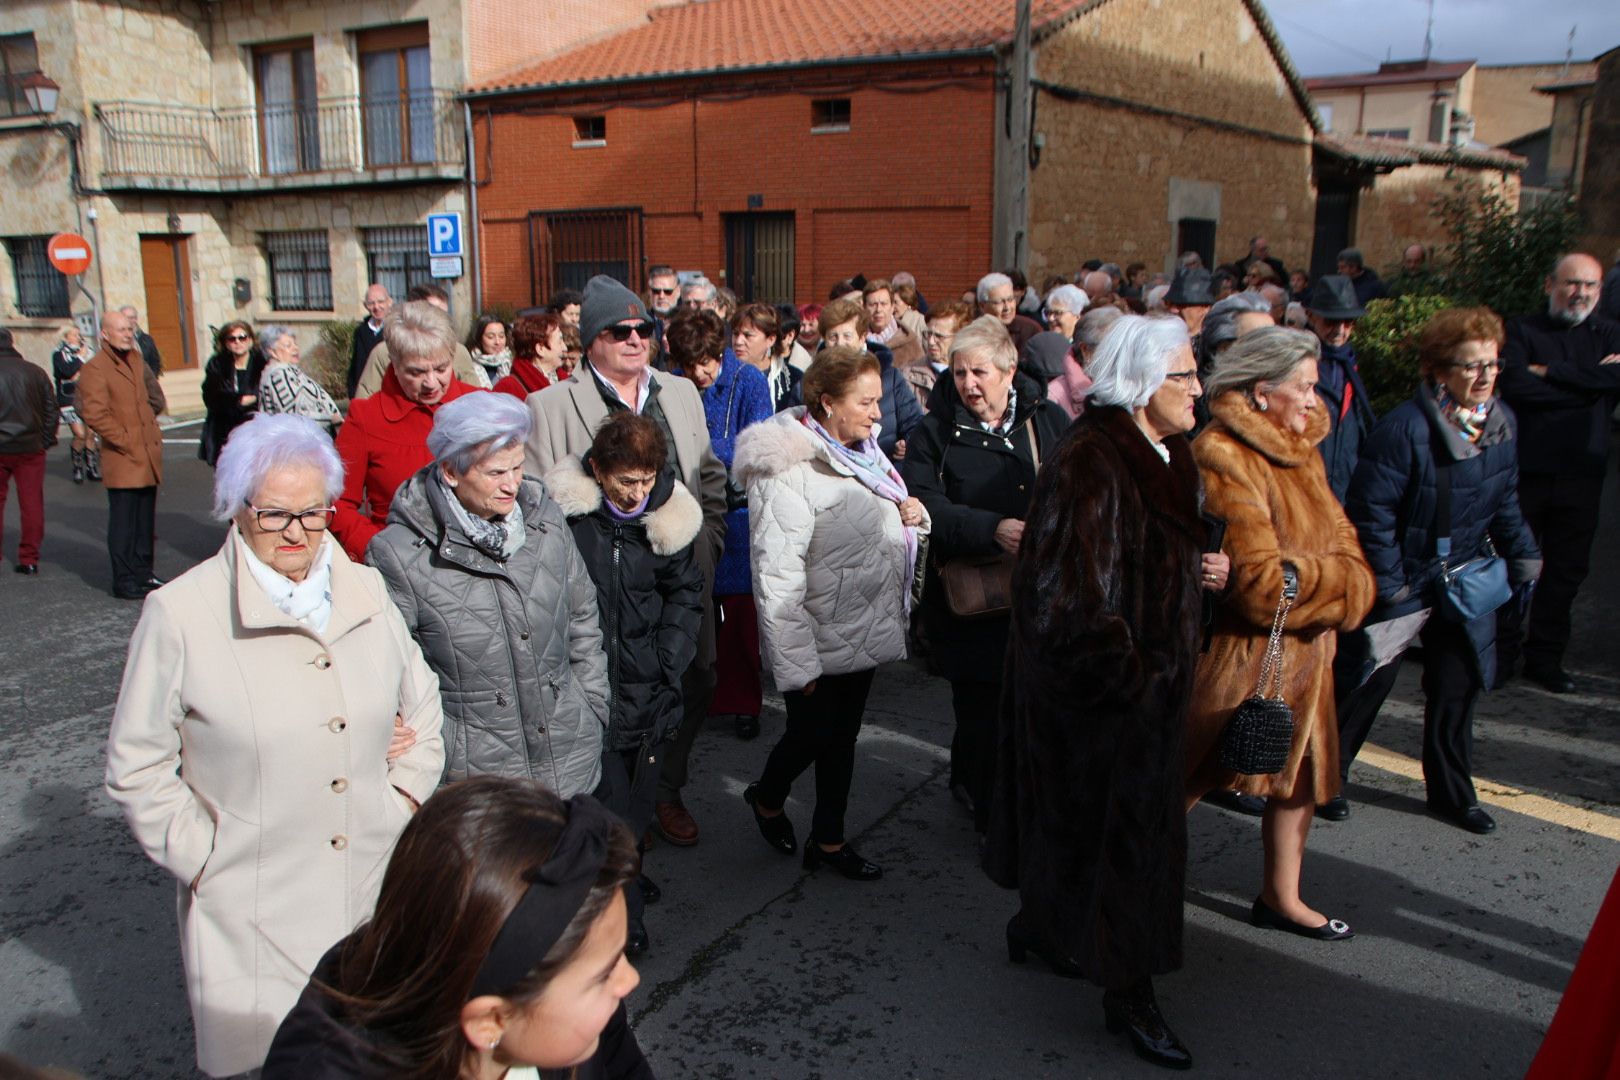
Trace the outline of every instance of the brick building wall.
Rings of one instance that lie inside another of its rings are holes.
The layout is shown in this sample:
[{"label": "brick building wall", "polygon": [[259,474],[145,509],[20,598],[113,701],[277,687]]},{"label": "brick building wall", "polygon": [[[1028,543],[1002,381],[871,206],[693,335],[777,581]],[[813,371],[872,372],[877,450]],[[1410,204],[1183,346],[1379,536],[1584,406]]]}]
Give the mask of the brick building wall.
[{"label": "brick building wall", "polygon": [[1038,46],[1036,72],[1041,80],[1255,129],[1258,133],[1235,131],[1184,118],[1166,118],[1039,93],[1035,130],[1046,137],[1040,162],[1031,175],[1029,276],[1036,281],[1051,273],[1072,273],[1088,258],[1146,262],[1152,269],[1170,269],[1174,255],[1176,218],[1217,216],[1216,258],[1222,261],[1242,256],[1252,235],[1267,235],[1273,253],[1290,266],[1308,263],[1314,220],[1309,124],[1247,8],[1226,0],[1194,0],[1163,6],[1148,0],[1115,0],[1069,24]]},{"label": "brick building wall", "polygon": [[[832,282],[858,272],[875,276],[909,268],[927,296],[960,292],[987,270],[990,249],[992,98],[988,77],[904,94],[870,88],[880,72],[848,74],[848,84],[868,88],[825,92],[852,100],[848,132],[811,133],[812,100],[819,94],[764,88],[733,98],[717,87],[710,98],[629,104],[608,108],[586,102],[551,116],[496,111],[487,121],[474,111],[479,167],[479,249],[486,300],[523,304],[539,300],[531,291],[527,215],[533,211],[639,205],[645,214],[645,260],[702,272],[725,284],[725,215],[748,211],[751,195],[764,212],[793,212],[795,228],[794,293],[797,302],[823,301]],[[605,116],[605,146],[574,147],[575,114]]]}]

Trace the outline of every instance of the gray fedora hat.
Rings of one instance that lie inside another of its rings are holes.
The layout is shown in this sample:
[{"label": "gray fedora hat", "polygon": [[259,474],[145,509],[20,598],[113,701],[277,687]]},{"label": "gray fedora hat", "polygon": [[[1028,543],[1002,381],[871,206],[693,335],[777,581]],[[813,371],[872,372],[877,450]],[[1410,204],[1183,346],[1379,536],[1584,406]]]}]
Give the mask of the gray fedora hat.
[{"label": "gray fedora hat", "polygon": [[1328,319],[1347,320],[1360,318],[1367,313],[1357,297],[1352,281],[1345,275],[1325,275],[1316,280],[1306,307],[1306,311]]},{"label": "gray fedora hat", "polygon": [[1208,306],[1216,303],[1211,286],[1211,274],[1209,270],[1201,268],[1181,268],[1176,273],[1164,301],[1167,304],[1179,306]]}]

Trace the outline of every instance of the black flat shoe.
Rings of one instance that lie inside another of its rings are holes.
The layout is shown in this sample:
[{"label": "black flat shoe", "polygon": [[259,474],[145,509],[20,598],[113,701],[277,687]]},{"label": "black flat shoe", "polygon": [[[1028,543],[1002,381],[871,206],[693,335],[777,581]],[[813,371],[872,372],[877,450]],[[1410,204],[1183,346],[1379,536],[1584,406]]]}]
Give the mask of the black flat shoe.
[{"label": "black flat shoe", "polygon": [[1347,940],[1354,937],[1354,933],[1345,921],[1331,918],[1318,927],[1311,927],[1292,921],[1269,907],[1262,899],[1257,897],[1252,907],[1250,921],[1252,925],[1261,928],[1283,930],[1308,939],[1327,941]]},{"label": "black flat shoe", "polygon": [[1496,830],[1496,821],[1477,804],[1468,807],[1454,809],[1433,805],[1429,807],[1430,812],[1447,822],[1476,835],[1486,835]]},{"label": "black flat shoe", "polygon": [[735,733],[737,738],[746,741],[756,738],[760,733],[760,718],[756,716],[738,715],[735,721]]},{"label": "black flat shoe", "polygon": [[872,881],[882,878],[882,868],[864,859],[848,844],[830,853],[812,841],[805,846],[803,858],[803,868],[811,872],[823,865],[829,866],[847,879],[859,881]]},{"label": "black flat shoe", "polygon": [[146,583],[148,588],[154,590],[168,584],[167,580],[154,575],[149,578]]},{"label": "black flat shoe", "polygon": [[654,905],[661,899],[661,890],[659,886],[644,874],[638,875],[637,886],[644,905]]},{"label": "black flat shoe", "polygon": [[650,947],[650,939],[642,920],[633,920],[629,927],[626,945],[624,951],[626,956],[637,956],[646,952]]},{"label": "black flat shoe", "polygon": [[1350,815],[1350,805],[1344,795],[1337,795],[1315,809],[1315,815],[1322,820],[1337,822],[1346,820]]},{"label": "black flat shoe", "polygon": [[785,855],[793,855],[797,850],[797,842],[791,823],[784,812],[768,818],[759,811],[757,800],[758,784],[751,784],[743,791],[743,796],[765,841],[775,850]]},{"label": "black flat shoe", "polygon": [[1576,688],[1575,680],[1559,665],[1540,666],[1527,664],[1523,673],[1525,678],[1556,694],[1571,694]]},{"label": "black flat shoe", "polygon": [[31,576],[38,575],[39,569],[37,564],[18,564],[14,566],[14,572],[18,574]]},{"label": "black flat shoe", "polygon": [[1053,974],[1066,978],[1078,979],[1083,977],[1078,965],[1051,949],[1026,929],[1017,914],[1007,921],[1006,938],[1009,960],[1015,963],[1024,963],[1031,952],[1041,959]]},{"label": "black flat shoe", "polygon": [[1103,1000],[1106,1029],[1111,1033],[1128,1032],[1133,1049],[1139,1058],[1162,1067],[1178,1070],[1192,1069],[1192,1060],[1189,1052],[1168,1026],[1155,1001],[1149,996],[1144,1000],[1129,1000],[1105,990]]},{"label": "black flat shoe", "polygon": [[1262,796],[1248,795],[1232,790],[1218,790],[1207,793],[1202,800],[1222,808],[1245,815],[1258,817],[1264,815],[1267,800]]}]

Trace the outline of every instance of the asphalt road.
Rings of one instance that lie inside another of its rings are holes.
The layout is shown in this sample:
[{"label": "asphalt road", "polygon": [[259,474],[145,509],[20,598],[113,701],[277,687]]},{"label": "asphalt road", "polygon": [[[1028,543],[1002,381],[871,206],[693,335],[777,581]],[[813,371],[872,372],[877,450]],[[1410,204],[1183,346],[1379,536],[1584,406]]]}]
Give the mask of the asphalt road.
[{"label": "asphalt road", "polygon": [[[1161,1003],[1205,1077],[1520,1077],[1534,1054],[1620,856],[1619,515],[1612,490],[1592,581],[1578,609],[1578,641],[1569,660],[1582,692],[1560,699],[1519,683],[1487,698],[1479,711],[1477,773],[1500,830],[1479,839],[1426,816],[1416,767],[1422,711],[1414,670],[1407,670],[1363,760],[1352,775],[1353,818],[1313,830],[1306,865],[1307,898],[1358,930],[1351,943],[1313,943],[1246,925],[1261,866],[1257,821],[1202,805],[1192,813],[1185,970],[1158,981]],[[876,885],[808,875],[764,846],[739,798],[781,727],[780,699],[768,700],[762,738],[745,744],[724,729],[705,732],[695,752],[688,801],[704,832],[695,849],[654,848],[646,865],[665,893],[647,920],[653,943],[630,1007],[638,1034],[661,1078],[1135,1077],[1160,1075],[1102,1030],[1099,991],[1007,960],[1001,933],[1017,901],[977,870],[975,835],[946,790],[949,689],[912,663],[880,671],[860,744],[850,816],[851,841],[887,870]],[[52,454],[43,574],[31,580],[0,571],[0,1053],[98,1078],[196,1076],[174,924],[174,884],[139,851],[101,787],[103,743],[138,605],[108,597],[104,497],[96,485],[68,482],[65,447]],[[157,519],[159,573],[170,577],[215,552],[223,533],[206,518],[210,474],[189,445],[170,445]],[[787,807],[802,833],[810,816],[808,775]],[[15,546],[15,506],[7,508],[7,561]]]}]

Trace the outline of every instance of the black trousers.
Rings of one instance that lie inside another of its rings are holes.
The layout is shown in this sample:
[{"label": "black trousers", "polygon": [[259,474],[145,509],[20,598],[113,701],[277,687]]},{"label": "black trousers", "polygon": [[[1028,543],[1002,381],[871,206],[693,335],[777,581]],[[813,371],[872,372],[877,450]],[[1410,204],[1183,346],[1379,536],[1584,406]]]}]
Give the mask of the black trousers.
[{"label": "black trousers", "polygon": [[783,693],[787,713],[785,733],[770,753],[758,787],[758,803],[766,809],[778,809],[785,803],[793,783],[810,765],[815,764],[816,802],[809,841],[833,846],[844,843],[844,819],[853,772],[855,746],[875,669],[840,675],[822,675],[813,694],[806,696],[801,690]]},{"label": "black trousers", "polygon": [[109,518],[107,540],[115,592],[137,592],[153,575],[156,486],[138,488],[108,488]]},{"label": "black trousers", "polygon": [[693,745],[707,718],[715,687],[715,669],[711,666],[705,667],[694,661],[682,678],[682,719],[672,739],[660,748],[662,761],[661,777],[657,784],[657,802],[672,802],[680,800],[682,789],[688,780],[688,762]]},{"label": "black trousers", "polygon": [[1519,495],[1521,509],[1542,550],[1544,563],[1528,616],[1528,633],[1523,635],[1522,616],[1504,607],[1498,626],[1499,668],[1506,673],[1519,657],[1522,634],[1522,654],[1526,664],[1544,668],[1561,666],[1571,635],[1571,610],[1578,591],[1589,572],[1592,546],[1597,531],[1604,476],[1592,476],[1526,473],[1521,476]]},{"label": "black trousers", "polygon": [[[624,821],[639,842],[653,820],[655,795],[660,777],[660,747],[640,747],[627,750],[604,750],[602,757],[602,777],[593,796]],[[625,889],[629,917],[633,921],[642,919],[644,907],[641,891],[633,881]]]},{"label": "black trousers", "polygon": [[[1442,810],[1462,809],[1478,803],[1471,776],[1474,709],[1482,689],[1473,648],[1461,626],[1434,614],[1421,633],[1424,661],[1422,687],[1424,692],[1423,767],[1429,805]],[[1366,684],[1356,689],[1345,688],[1337,695],[1342,780],[1347,778],[1351,762],[1361,749],[1384,702],[1399,677],[1399,659],[1377,670]]]},{"label": "black trousers", "polygon": [[1001,694],[1001,683],[953,681],[951,685],[955,723],[950,754],[951,785],[962,785],[974,800],[976,828],[982,832],[986,829],[995,768],[998,712]]}]

